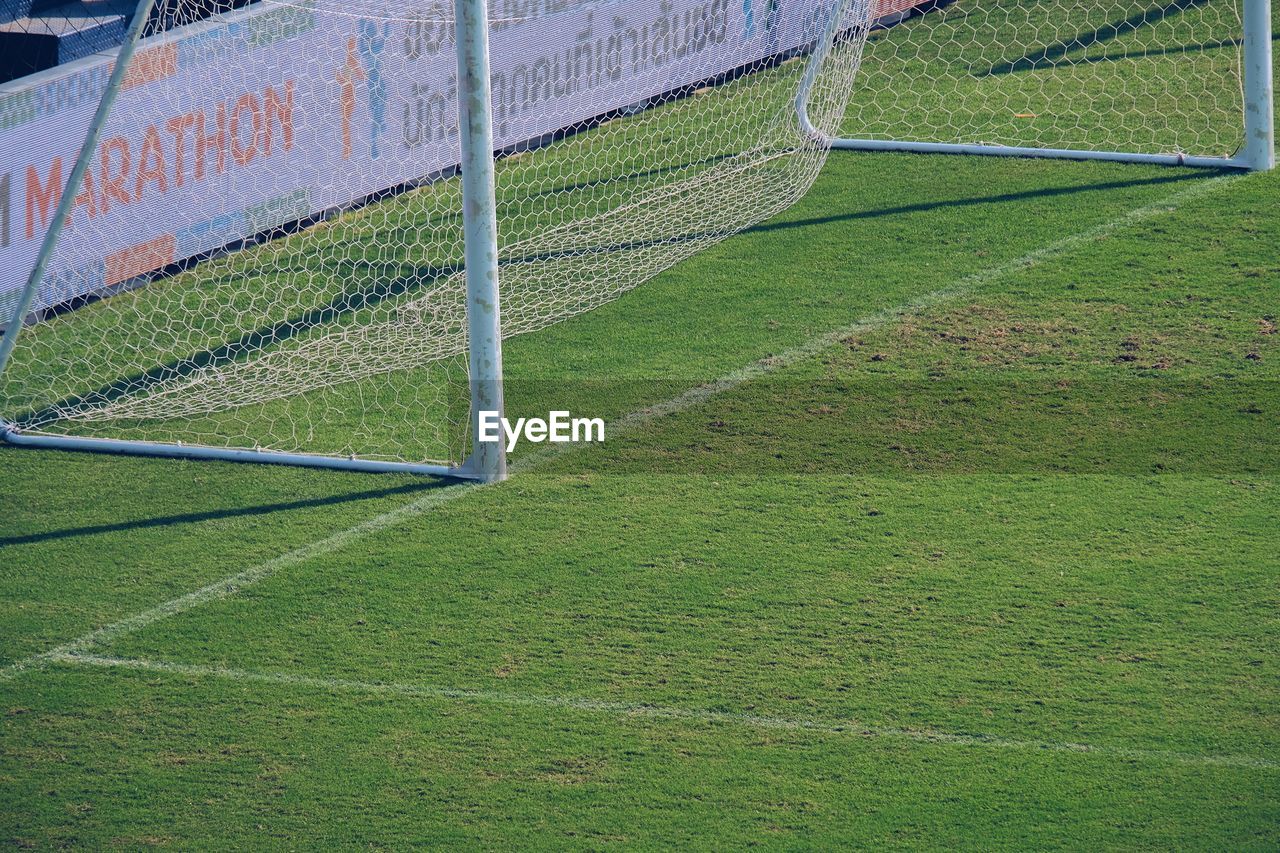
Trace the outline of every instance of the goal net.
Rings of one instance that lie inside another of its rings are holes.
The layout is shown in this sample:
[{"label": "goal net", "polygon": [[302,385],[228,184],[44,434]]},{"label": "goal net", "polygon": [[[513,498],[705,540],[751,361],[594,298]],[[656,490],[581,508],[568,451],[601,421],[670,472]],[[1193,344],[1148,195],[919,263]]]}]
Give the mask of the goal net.
[{"label": "goal net", "polygon": [[[4,334],[17,344],[0,379],[0,423],[22,435],[76,436],[458,465],[472,446],[453,6],[441,0],[157,0],[79,186],[65,187],[114,63],[111,50],[12,81],[0,90],[0,324],[21,313]],[[808,191],[831,145],[946,151],[960,145],[1225,158],[1239,150],[1250,108],[1248,22],[1261,0],[489,0],[502,324],[504,336],[528,334],[612,300],[702,248],[784,209]],[[63,195],[75,202],[29,307],[19,299]],[[0,23],[0,49],[15,32],[39,28],[28,18]],[[23,55],[8,51],[0,76],[13,76]]]},{"label": "goal net", "polygon": [[964,143],[1046,149],[1231,157],[1244,142],[1242,0],[938,0],[926,6],[913,6],[892,26],[872,32],[843,131],[848,138],[885,143]]},{"label": "goal net", "polygon": [[[202,0],[162,0],[124,79],[0,384],[0,413],[21,435],[50,434],[459,464],[468,452],[466,302],[452,6],[430,0],[266,0],[231,9]],[[827,156],[823,136],[838,133],[874,10],[861,0],[493,0],[489,9],[497,188],[503,335],[528,334],[614,299],[682,259],[787,207],[805,193]],[[6,248],[0,315],[9,318],[65,186],[95,103],[84,98],[0,131],[23,202],[14,212],[15,238]],[[99,55],[68,77],[57,69],[9,85],[5,104],[44,103],[72,83],[101,92],[112,57]],[[798,97],[813,128],[798,119]]]}]

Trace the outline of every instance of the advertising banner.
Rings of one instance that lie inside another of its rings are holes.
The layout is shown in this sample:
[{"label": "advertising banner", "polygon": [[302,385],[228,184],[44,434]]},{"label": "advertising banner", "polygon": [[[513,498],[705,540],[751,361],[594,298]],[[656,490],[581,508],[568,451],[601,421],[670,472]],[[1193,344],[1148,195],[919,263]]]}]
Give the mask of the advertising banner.
[{"label": "advertising banner", "polygon": [[[381,20],[261,2],[222,19],[182,27],[139,47],[33,309],[119,284],[163,266],[450,168],[458,162],[455,71],[450,8],[425,9],[413,20]],[[535,140],[590,119],[801,46],[823,28],[828,0],[507,0],[496,12],[491,32],[495,140],[499,148]],[[5,322],[30,271],[113,64],[113,51],[14,82],[0,89],[0,321]],[[888,13],[917,4],[911,0],[880,0]]]}]

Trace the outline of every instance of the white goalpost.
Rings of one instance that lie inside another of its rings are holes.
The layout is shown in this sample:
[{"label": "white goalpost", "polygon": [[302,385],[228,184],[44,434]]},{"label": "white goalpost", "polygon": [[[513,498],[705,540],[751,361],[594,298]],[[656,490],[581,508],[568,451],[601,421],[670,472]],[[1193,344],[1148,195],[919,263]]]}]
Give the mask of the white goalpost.
[{"label": "white goalpost", "polygon": [[467,0],[450,7],[414,0],[268,0],[207,15],[195,0],[166,0],[157,13],[143,0],[123,49],[100,66],[111,74],[76,157],[42,150],[25,169],[26,279],[0,290],[0,307],[10,319],[0,350],[0,409],[5,440],[26,446],[500,479],[505,471],[501,446],[475,440],[480,412],[502,410],[502,338],[538,330],[615,298],[691,254],[785,208],[809,188],[828,152],[823,140],[801,130],[794,105],[802,81],[809,113],[825,135],[837,130],[870,24],[870,10],[846,0],[749,0]]},{"label": "white goalpost", "polygon": [[1254,169],[1273,167],[1270,3],[1265,0],[993,0],[333,0],[140,0],[120,46],[0,85],[0,169],[4,199],[0,247],[0,437],[23,446],[501,480],[507,475],[502,443],[477,441],[480,413],[503,411],[502,341],[591,310],[721,239],[784,210],[808,190],[832,149],[1015,155]]}]

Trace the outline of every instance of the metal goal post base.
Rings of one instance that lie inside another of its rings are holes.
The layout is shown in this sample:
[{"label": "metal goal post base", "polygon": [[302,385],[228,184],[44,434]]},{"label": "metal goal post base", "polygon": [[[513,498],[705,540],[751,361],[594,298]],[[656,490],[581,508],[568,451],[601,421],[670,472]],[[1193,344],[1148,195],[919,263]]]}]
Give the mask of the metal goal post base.
[{"label": "metal goal post base", "polygon": [[434,476],[465,480],[488,481],[495,479],[489,471],[478,464],[474,455],[461,465],[454,466],[435,463],[417,463],[277,451],[265,449],[227,448],[193,445],[32,433],[24,433],[12,427],[0,428],[0,441],[20,447],[147,457],[279,465],[369,473],[399,473]]}]

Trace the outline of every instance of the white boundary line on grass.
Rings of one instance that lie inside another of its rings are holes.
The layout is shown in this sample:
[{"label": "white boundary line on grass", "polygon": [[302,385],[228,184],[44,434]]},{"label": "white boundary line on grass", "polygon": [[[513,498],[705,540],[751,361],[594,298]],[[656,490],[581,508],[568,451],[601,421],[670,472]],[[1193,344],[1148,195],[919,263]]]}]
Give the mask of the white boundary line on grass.
[{"label": "white boundary line on grass", "polygon": [[[663,416],[691,408],[727,391],[817,355],[849,337],[871,331],[916,313],[966,296],[987,284],[1065,253],[1087,243],[1104,238],[1119,230],[1174,210],[1180,205],[1221,189],[1233,182],[1245,179],[1245,175],[1228,175],[1204,180],[1158,201],[1132,210],[1112,220],[1069,236],[1006,263],[973,273],[903,304],[871,313],[855,323],[816,336],[778,354],[750,363],[718,379],[695,387],[668,400],[630,413],[609,424],[607,434],[628,430]],[[549,457],[579,449],[576,444],[549,445],[524,457],[511,470],[540,465]]]},{"label": "white boundary line on grass", "polygon": [[1126,759],[1200,765],[1272,769],[1280,766],[1280,762],[1250,755],[1204,754],[1063,742],[1029,741],[977,734],[957,734],[928,729],[909,729],[863,725],[854,720],[843,721],[714,711],[576,697],[451,688],[437,686],[313,677],[285,672],[253,670],[104,656],[63,654],[51,659],[51,663],[142,671],[197,678],[218,678],[237,682],[282,685],[333,692],[399,696],[412,699],[457,700],[505,706],[559,709],[641,718],[739,726],[762,729],[808,731],[873,739],[895,739],[942,745],[1092,755]]},{"label": "white boundary line on grass", "polygon": [[[719,394],[813,356],[848,337],[881,327],[911,314],[968,295],[980,287],[1138,223],[1176,209],[1180,205],[1225,187],[1246,176],[1223,176],[1198,181],[1186,189],[1028,253],[1012,261],[979,271],[896,307],[875,312],[850,325],[822,334],[773,356],[749,364],[714,381],[693,388],[662,403],[637,410],[609,424],[609,434],[629,430],[663,416],[696,406]],[[414,501],[154,607],[92,631],[79,638],[0,668],[0,684],[24,672],[59,660],[75,656],[212,601],[222,600],[283,570],[317,556],[331,553],[371,534],[392,527],[485,486],[463,484],[442,487]],[[570,444],[528,455],[512,466],[513,473],[530,470],[573,448]]]}]

